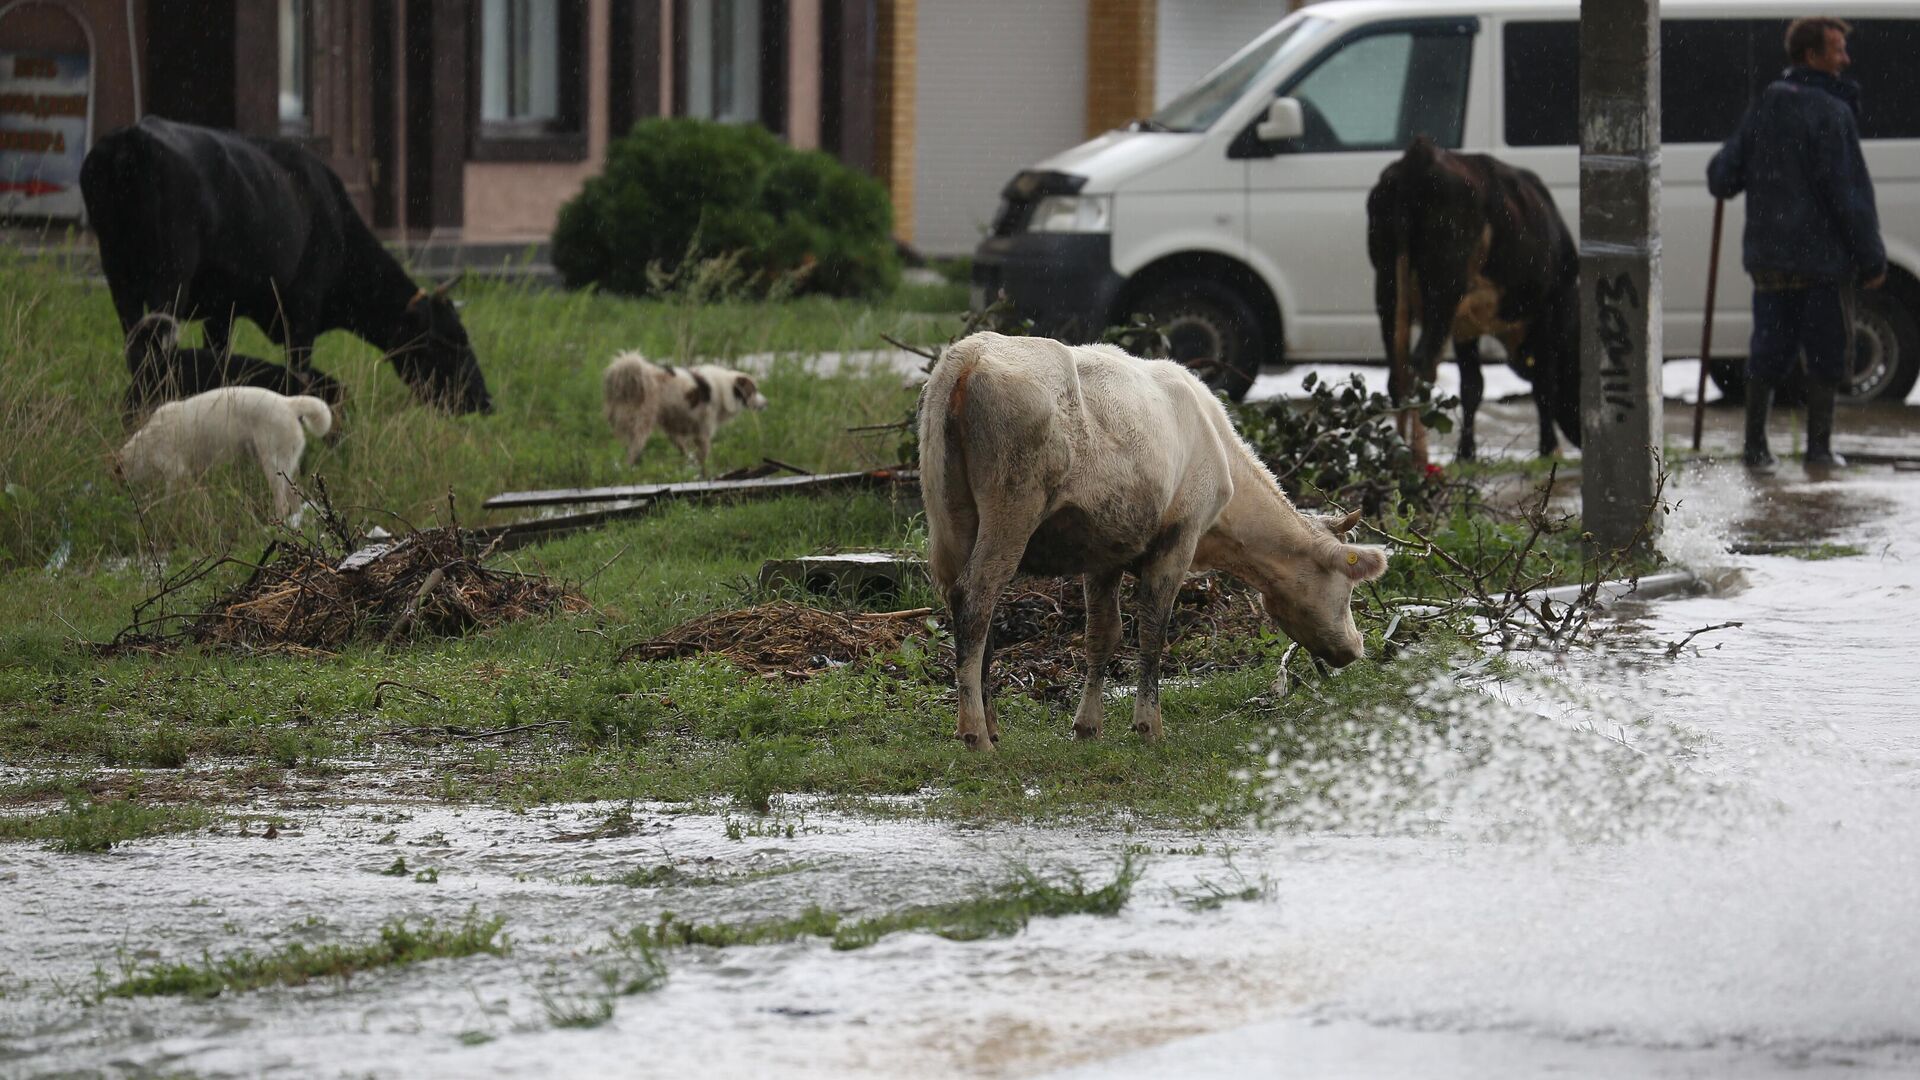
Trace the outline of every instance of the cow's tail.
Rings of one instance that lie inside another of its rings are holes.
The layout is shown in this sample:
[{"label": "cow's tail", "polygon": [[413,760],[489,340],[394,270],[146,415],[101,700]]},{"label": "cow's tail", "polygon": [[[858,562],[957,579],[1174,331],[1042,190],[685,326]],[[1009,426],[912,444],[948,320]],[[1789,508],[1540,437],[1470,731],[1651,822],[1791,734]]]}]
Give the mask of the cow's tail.
[{"label": "cow's tail", "polygon": [[163,312],[152,312],[139,319],[128,333],[125,348],[125,358],[130,372],[137,374],[142,367],[155,360],[162,359],[174,352],[178,343],[179,323],[170,315]]},{"label": "cow's tail", "polygon": [[288,398],[291,407],[301,426],[310,437],[320,437],[328,435],[332,429],[332,409],[322,398],[309,395],[301,395]]},{"label": "cow's tail", "polygon": [[969,417],[979,412],[969,406],[973,380],[989,338],[975,334],[945,348],[933,366],[920,398],[918,428],[919,477],[929,536],[928,555],[936,589],[952,588],[976,543],[979,526],[979,509],[970,473],[967,441],[978,433],[969,428]]}]

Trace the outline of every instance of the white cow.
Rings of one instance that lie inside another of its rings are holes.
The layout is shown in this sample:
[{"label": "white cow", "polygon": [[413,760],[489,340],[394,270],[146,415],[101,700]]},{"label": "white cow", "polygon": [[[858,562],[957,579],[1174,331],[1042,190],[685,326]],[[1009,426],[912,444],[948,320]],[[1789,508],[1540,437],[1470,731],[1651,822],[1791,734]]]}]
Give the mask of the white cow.
[{"label": "white cow", "polygon": [[1133,728],[1151,741],[1163,732],[1157,680],[1168,618],[1179,587],[1189,570],[1221,569],[1259,589],[1267,612],[1294,641],[1336,666],[1361,658],[1364,645],[1350,611],[1352,588],[1385,572],[1385,550],[1344,542],[1360,515],[1329,521],[1301,514],[1235,432],[1222,406],[1196,377],[1178,363],[1138,359],[1110,346],[1069,347],[1053,340],[978,333],[950,346],[941,357],[923,393],[920,414],[920,475],[930,534],[929,557],[934,584],[947,599],[956,642],[959,737],[971,748],[989,751],[1000,736],[990,698],[985,693],[992,608],[1017,571],[1040,575],[1085,574],[1087,681],[1073,724],[1076,735],[1093,738],[1102,731],[1104,671],[1122,636],[1117,592],[1123,572],[1138,577],[1140,679]]}]

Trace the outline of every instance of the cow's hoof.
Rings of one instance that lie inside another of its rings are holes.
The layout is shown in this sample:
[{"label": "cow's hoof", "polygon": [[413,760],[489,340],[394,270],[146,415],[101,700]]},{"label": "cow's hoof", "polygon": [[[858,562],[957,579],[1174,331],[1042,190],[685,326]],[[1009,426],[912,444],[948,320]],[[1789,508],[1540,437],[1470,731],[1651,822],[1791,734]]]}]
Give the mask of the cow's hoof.
[{"label": "cow's hoof", "polygon": [[1072,729],[1076,738],[1082,740],[1094,739],[1100,736],[1102,730],[1098,727],[1092,727],[1075,724]]},{"label": "cow's hoof", "polygon": [[989,738],[984,738],[979,733],[970,732],[961,734],[961,738],[969,749],[982,752],[992,752],[994,748],[994,741]]},{"label": "cow's hoof", "polygon": [[1159,728],[1144,722],[1133,724],[1133,730],[1148,742],[1154,742],[1160,740],[1161,734]]}]

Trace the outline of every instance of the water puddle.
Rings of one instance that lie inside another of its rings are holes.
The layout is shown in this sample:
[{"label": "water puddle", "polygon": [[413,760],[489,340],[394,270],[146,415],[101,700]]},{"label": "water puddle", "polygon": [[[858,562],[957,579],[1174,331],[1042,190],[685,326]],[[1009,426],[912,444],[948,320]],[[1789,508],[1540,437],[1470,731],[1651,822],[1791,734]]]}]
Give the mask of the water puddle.
[{"label": "water puddle", "polygon": [[[613,1076],[1532,1076],[1863,1075],[1920,1069],[1920,845],[1920,730],[1911,659],[1920,655],[1920,482],[1867,471],[1818,489],[1781,481],[1758,495],[1740,473],[1696,469],[1676,478],[1667,547],[1690,566],[1746,579],[1745,590],[1620,607],[1630,633],[1603,657],[1522,658],[1501,682],[1467,670],[1422,695],[1440,722],[1355,716],[1376,749],[1363,766],[1280,762],[1259,782],[1321,792],[1269,825],[1201,836],[1119,828],[981,827],[836,815],[791,802],[769,819],[599,804],[514,812],[429,805],[402,798],[341,806],[283,796],[276,835],[203,834],[129,844],[105,856],[60,855],[21,844],[0,848],[0,1072],[461,1076]],[[1117,915],[1037,919],[1018,935],[968,942],[904,932],[851,952],[819,940],[671,952],[664,988],[621,998],[598,1027],[558,1028],[553,1017],[594,999],[600,971],[627,963],[608,937],[662,916],[733,923],[793,916],[810,907],[869,914],[962,897],[1026,868],[1104,881],[1127,852],[1145,866],[1131,903]],[[471,912],[505,917],[512,951],[196,1001],[154,998],[79,1003],[124,966],[371,936],[393,917],[457,923]],[[1819,538],[1865,552],[1823,561],[1727,554],[1729,536],[1756,516],[1820,524]],[[1670,651],[1692,629],[1739,622]]]}]

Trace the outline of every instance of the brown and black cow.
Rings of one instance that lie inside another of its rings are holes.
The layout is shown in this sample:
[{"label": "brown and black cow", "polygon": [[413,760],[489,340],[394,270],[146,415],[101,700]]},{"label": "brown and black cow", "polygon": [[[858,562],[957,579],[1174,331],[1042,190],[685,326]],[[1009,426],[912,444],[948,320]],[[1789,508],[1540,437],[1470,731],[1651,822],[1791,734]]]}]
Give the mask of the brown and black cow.
[{"label": "brown and black cow", "polygon": [[[1458,453],[1463,460],[1474,457],[1474,417],[1484,392],[1477,339],[1489,335],[1502,340],[1514,369],[1530,380],[1539,415],[1541,456],[1556,451],[1555,420],[1572,444],[1579,446],[1579,311],[1577,246],[1546,187],[1534,172],[1510,166],[1488,155],[1448,152],[1421,135],[1384,171],[1368,198],[1368,250],[1375,273],[1376,308],[1391,361],[1390,392],[1396,401],[1406,400],[1414,372],[1433,383],[1441,349],[1452,340],[1461,375],[1462,426]],[[1415,458],[1426,463],[1426,435],[1417,418],[1410,417]],[[1424,318],[1426,312],[1452,312],[1450,325]],[[1422,323],[1418,343],[1408,350],[1413,321]]]}]

